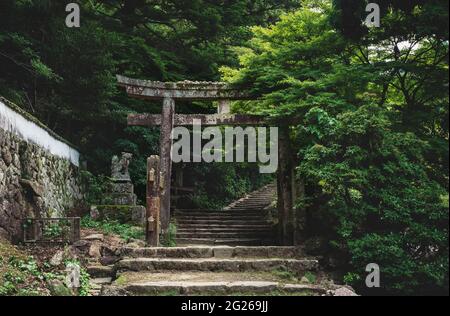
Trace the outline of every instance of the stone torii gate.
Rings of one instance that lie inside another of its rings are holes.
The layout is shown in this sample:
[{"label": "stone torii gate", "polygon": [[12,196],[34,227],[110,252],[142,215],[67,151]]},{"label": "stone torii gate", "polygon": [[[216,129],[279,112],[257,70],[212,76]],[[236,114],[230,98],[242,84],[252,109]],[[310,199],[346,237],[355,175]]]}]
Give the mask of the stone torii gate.
[{"label": "stone torii gate", "polygon": [[[133,79],[118,75],[117,79],[120,86],[125,87],[127,93],[130,97],[148,100],[163,100],[162,114],[129,114],[128,119],[128,126],[161,126],[160,147],[160,157],[153,156],[148,159],[147,192],[147,219],[152,218],[153,224],[147,223],[147,240],[150,245],[155,246],[159,245],[159,217],[161,224],[161,229],[164,234],[169,227],[170,219],[171,171],[172,170],[171,155],[172,140],[171,136],[174,126],[193,125],[195,120],[205,126],[230,125],[267,125],[263,116],[230,114],[230,101],[237,100],[251,100],[245,93],[231,88],[226,83],[216,82],[196,82],[186,81],[175,83],[152,81]],[[284,236],[294,234],[295,217],[292,211],[294,194],[291,163],[287,161],[288,153],[284,152],[290,149],[280,143],[280,164],[278,180],[278,196],[283,200],[279,202],[279,214],[283,243],[293,243],[290,240],[286,241]],[[175,114],[175,103],[178,99],[191,101],[200,100],[219,101],[218,114]],[[286,133],[282,133],[279,139],[282,143]]]}]

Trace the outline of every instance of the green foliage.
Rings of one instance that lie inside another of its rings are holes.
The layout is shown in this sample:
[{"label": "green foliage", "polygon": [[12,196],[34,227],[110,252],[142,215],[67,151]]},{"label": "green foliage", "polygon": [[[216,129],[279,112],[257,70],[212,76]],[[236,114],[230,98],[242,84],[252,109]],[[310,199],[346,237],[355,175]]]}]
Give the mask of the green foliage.
[{"label": "green foliage", "polygon": [[81,176],[85,190],[86,194],[85,198],[85,202],[89,205],[108,204],[107,194],[109,190],[109,186],[111,181],[110,178],[101,175],[97,176],[94,175],[88,171],[81,171]]},{"label": "green foliage", "polygon": [[278,278],[282,279],[283,280],[293,282],[297,282],[298,280],[296,276],[293,272],[288,269],[284,267],[280,267],[271,271],[271,274]]},{"label": "green foliage", "polygon": [[81,219],[81,227],[86,228],[92,228],[101,231],[106,234],[114,234],[118,235],[125,240],[128,241],[131,239],[143,239],[144,235],[143,229],[138,227],[133,226],[128,224],[122,224],[117,221],[112,220],[104,221],[95,221],[88,216],[86,216]]},{"label": "green foliage", "polygon": [[26,256],[25,254],[6,242],[0,240],[0,296],[32,296],[45,295],[45,283],[53,277],[53,275],[44,271],[37,263],[33,257]]},{"label": "green foliage", "polygon": [[337,116],[335,127],[329,130],[320,130],[325,135],[322,139],[303,151],[304,160],[299,169],[300,175],[321,189],[317,197],[326,203],[321,206],[336,219],[336,231],[342,248],[349,252],[352,266],[359,271],[360,279],[364,274],[364,267],[369,263],[374,262],[380,265],[383,275],[383,283],[388,290],[398,293],[413,293],[421,289],[443,288],[448,280],[448,208],[442,204],[442,195],[446,194],[445,189],[428,177],[423,155],[425,144],[412,134],[393,132],[385,115],[377,106],[365,106],[353,112],[347,112]]},{"label": "green foliage", "polygon": [[168,232],[164,235],[162,240],[161,241],[161,245],[165,247],[175,247],[177,246],[176,239],[177,228],[175,222],[174,224],[173,222],[169,224],[169,227]]},{"label": "green foliage", "polygon": [[436,36],[431,30],[441,28],[439,35],[445,32],[441,17],[448,18],[448,10],[433,12],[441,16],[435,20],[421,25],[432,8],[427,5],[414,5],[413,16],[419,21],[416,25],[402,15],[403,9],[394,9],[384,14],[384,25],[381,29],[375,28],[350,39],[334,25],[337,9],[328,1],[307,1],[302,9],[283,16],[280,22],[268,28],[258,27],[253,29],[254,37],[240,56],[241,67],[237,69],[223,68],[224,77],[237,86],[249,88],[261,100],[236,104],[238,110],[267,114],[281,125],[294,121],[299,123],[290,130],[294,159],[298,162],[297,175],[306,181],[305,197],[298,201],[298,207],[305,208],[308,214],[307,233],[325,235],[330,241],[329,253],[338,254],[348,262],[345,280],[363,291],[366,265],[373,262],[380,265],[383,277],[382,290],[386,293],[403,294],[443,293],[448,292],[448,140],[448,89],[443,88],[448,82],[448,27],[444,36]]},{"label": "green foliage", "polygon": [[48,239],[56,238],[56,237],[60,236],[63,230],[63,228],[58,224],[51,224],[47,226],[46,227],[43,233],[43,236]]},{"label": "green foliage", "polygon": [[304,277],[307,279],[309,283],[314,284],[317,282],[317,276],[313,273],[308,271],[308,272],[305,273]]},{"label": "green foliage", "polygon": [[[96,175],[110,175],[110,157],[123,151],[133,152],[134,156],[130,171],[140,201],[145,200],[146,158],[159,152],[159,128],[126,127],[126,115],[132,112],[161,113],[161,102],[133,100],[117,87],[116,74],[145,79],[170,81],[185,80],[218,80],[218,65],[236,65],[236,55],[231,48],[242,44],[250,35],[249,26],[266,24],[277,19],[280,13],[298,5],[298,0],[279,1],[275,0],[242,0],[218,3],[204,0],[186,1],[161,1],[156,4],[145,1],[81,1],[82,26],[76,30],[65,27],[65,3],[54,1],[24,1],[4,0],[0,4],[0,94],[34,115],[50,128],[79,147],[87,161],[89,170]],[[214,110],[212,104],[187,103],[180,106],[184,113],[210,113]],[[103,179],[99,178],[90,184],[93,190],[88,197],[89,204],[97,204],[103,190]],[[210,199],[222,204],[231,198],[226,194],[225,198],[219,195]],[[211,174],[205,178],[214,179]]]}]

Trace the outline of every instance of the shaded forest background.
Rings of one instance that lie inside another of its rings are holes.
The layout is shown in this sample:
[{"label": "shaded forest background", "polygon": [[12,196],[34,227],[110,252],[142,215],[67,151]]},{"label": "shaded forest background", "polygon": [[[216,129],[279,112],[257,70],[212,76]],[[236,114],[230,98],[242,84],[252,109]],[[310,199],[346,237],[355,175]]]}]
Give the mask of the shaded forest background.
[{"label": "shaded forest background", "polygon": [[[250,25],[268,25],[276,20],[282,11],[298,6],[298,1],[280,1],[270,0],[206,1],[202,0],[186,1],[77,1],[81,7],[81,28],[67,29],[65,7],[68,2],[47,0],[31,1],[4,0],[0,4],[0,94],[19,105],[37,117],[45,124],[80,148],[88,164],[89,170],[96,175],[109,175],[111,157],[123,151],[134,153],[134,159],[131,166],[131,174],[140,198],[144,200],[146,164],[146,157],[159,152],[159,128],[126,127],[126,115],[131,112],[161,113],[161,102],[146,102],[131,100],[117,85],[115,74],[122,74],[130,77],[164,81],[201,80],[220,80],[219,67],[223,65],[237,65],[237,55],[231,48],[242,44],[251,37]],[[244,164],[200,164],[189,165],[185,179],[195,179],[186,185],[197,188],[190,207],[218,208],[266,182],[268,177],[259,177],[257,166]],[[215,105],[210,103],[177,103],[177,113],[216,113]],[[91,178],[92,187],[90,201],[95,202],[101,195],[102,179]]]},{"label": "shaded forest background", "polygon": [[[449,178],[448,107],[448,0],[376,1],[382,9],[381,28],[364,27],[366,1],[355,0],[279,1],[272,0],[170,1],[81,1],[81,29],[65,28],[65,4],[60,1],[4,1],[0,2],[0,94],[21,106],[82,149],[92,174],[92,199],[101,194],[101,175],[108,175],[111,156],[122,151],[134,153],[132,176],[139,190],[144,190],[145,157],[158,151],[159,132],[155,130],[126,126],[126,115],[130,112],[160,113],[161,104],[132,100],[116,87],[115,74],[163,81],[192,80],[226,80],[253,93],[259,100],[255,102],[239,102],[234,105],[234,111],[264,114],[282,126],[294,121],[299,123],[287,129],[297,181],[305,185],[305,193],[297,200],[296,209],[307,214],[307,237],[326,240],[317,253],[329,256],[329,265],[346,271],[344,281],[364,291],[365,265],[378,262],[382,270],[382,292],[393,294],[413,294],[448,293],[448,182]],[[193,203],[200,207],[217,207],[269,180],[258,175],[257,166],[218,164],[190,166],[197,192]],[[214,103],[178,104],[178,111],[184,113],[215,113]]]}]

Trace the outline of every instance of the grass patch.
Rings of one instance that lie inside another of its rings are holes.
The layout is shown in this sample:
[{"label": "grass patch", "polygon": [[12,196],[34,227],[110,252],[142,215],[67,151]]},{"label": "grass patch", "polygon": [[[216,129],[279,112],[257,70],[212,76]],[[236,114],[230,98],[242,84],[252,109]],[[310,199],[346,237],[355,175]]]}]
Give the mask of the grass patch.
[{"label": "grass patch", "polygon": [[144,239],[144,233],[143,229],[139,227],[135,227],[129,224],[122,224],[115,220],[96,221],[89,217],[91,216],[86,216],[81,219],[81,228],[87,228],[99,230],[105,234],[112,234],[119,235],[123,239],[128,242],[132,239]]},{"label": "grass patch", "polygon": [[298,279],[295,274],[284,267],[280,267],[271,271],[271,274],[276,277],[286,281],[298,282]]},{"label": "grass patch", "polygon": [[163,235],[161,241],[161,245],[165,247],[175,247],[177,246],[176,239],[177,228],[175,223],[171,222],[173,223],[170,223],[169,228],[167,234]]},{"label": "grass patch", "polygon": [[317,276],[311,272],[307,271],[309,272],[306,272],[304,276],[311,284],[315,284],[317,281]]},{"label": "grass patch", "polygon": [[128,280],[124,275],[120,275],[114,282],[115,284],[120,285],[118,286],[125,285],[128,281]]},{"label": "grass patch", "polygon": [[38,265],[34,258],[19,250],[8,242],[6,241],[0,240],[0,296],[38,296],[49,295],[46,286],[47,282],[57,277],[55,274],[43,271]]}]

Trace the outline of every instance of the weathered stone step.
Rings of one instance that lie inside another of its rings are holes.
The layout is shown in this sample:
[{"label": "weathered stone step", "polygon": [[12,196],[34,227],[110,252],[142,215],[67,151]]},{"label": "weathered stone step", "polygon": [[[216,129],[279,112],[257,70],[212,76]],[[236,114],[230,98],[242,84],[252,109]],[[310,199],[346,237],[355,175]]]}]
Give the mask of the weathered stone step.
[{"label": "weathered stone step", "polygon": [[227,220],[228,219],[220,220],[221,219],[213,220],[191,220],[177,219],[177,224],[180,225],[189,225],[193,224],[206,225],[241,225],[245,226],[250,225],[271,225],[271,223],[267,221],[258,219],[259,220],[235,220],[231,219]]},{"label": "weathered stone step", "polygon": [[239,205],[256,204],[270,204],[266,198],[257,198],[253,199],[248,199],[244,201],[241,201],[235,204],[235,205]]},{"label": "weathered stone step", "polygon": [[275,282],[259,281],[210,282],[206,281],[202,282],[176,281],[161,281],[157,282],[148,282],[134,283],[123,286],[103,286],[101,296],[138,296],[173,295],[185,296],[194,295],[250,295],[255,294],[271,296],[271,295],[278,296],[283,294],[293,296],[321,296],[327,294],[327,289],[321,286],[316,285],[298,284],[284,284]]},{"label": "weathered stone step", "polygon": [[229,227],[225,226],[217,227],[207,227],[185,226],[179,226],[176,233],[195,233],[199,232],[201,233],[205,232],[216,233],[224,233],[233,232],[240,233],[263,232],[269,232],[272,230],[270,226],[254,227],[255,226],[239,227]]},{"label": "weathered stone step", "polygon": [[[127,272],[121,273],[118,279],[110,286],[105,286],[101,294],[114,296],[123,295],[225,295],[234,295],[238,294],[245,295],[252,295],[256,294],[263,295],[281,295],[285,294],[294,295],[322,295],[326,294],[328,288],[324,287],[319,284],[305,284],[298,281],[302,274],[298,275],[298,279],[291,279],[290,284],[285,284],[287,281],[278,274],[271,272],[220,272],[198,271],[179,272],[173,271],[162,272],[148,271],[141,272]],[[331,282],[324,282],[325,285]]]},{"label": "weathered stone step", "polygon": [[260,193],[262,194],[247,197],[246,199],[240,200],[236,203],[241,203],[243,202],[255,200],[267,202],[276,197],[272,194],[268,193]]},{"label": "weathered stone step", "polygon": [[236,221],[263,221],[267,218],[266,217],[262,215],[248,215],[243,214],[234,216],[222,215],[201,215],[195,216],[196,215],[183,216],[176,217],[174,218],[178,221],[176,222],[185,221],[190,221],[211,220]]},{"label": "weathered stone step", "polygon": [[176,217],[177,221],[189,220],[190,221],[195,220],[199,221],[204,220],[229,220],[248,221],[259,221],[264,219],[264,217],[262,216],[255,216],[243,215],[229,216],[225,215],[221,216],[213,216],[203,215],[201,216],[186,216]]},{"label": "weathered stone step", "polygon": [[244,205],[242,206],[235,206],[237,207],[233,208],[233,211],[236,211],[236,214],[252,214],[262,216],[266,216],[267,214],[267,210],[264,209],[268,206],[266,205]]},{"label": "weathered stone step", "polygon": [[115,266],[115,271],[119,273],[126,271],[214,271],[240,272],[247,271],[269,272],[278,269],[282,269],[297,273],[308,271],[317,271],[319,265],[317,259],[282,259],[276,258],[248,259],[236,258],[228,259],[206,258],[195,259],[175,258],[135,258],[131,259],[124,259],[118,262]]},{"label": "weathered stone step", "polygon": [[190,224],[180,223],[177,225],[178,229],[178,230],[185,229],[223,229],[221,228],[228,229],[245,229],[243,230],[250,229],[272,229],[272,225],[266,224],[260,224],[256,225],[250,224],[246,225],[242,224],[204,224],[192,223]]},{"label": "weathered stone step", "polygon": [[204,232],[181,232],[176,234],[177,238],[213,238],[217,239],[224,238],[254,238],[267,237],[268,232],[250,231],[225,232],[210,232],[206,231]]},{"label": "weathered stone step", "polygon": [[91,265],[93,266],[88,266],[86,270],[92,279],[109,278],[114,276],[114,268],[115,267],[111,266]]},{"label": "weathered stone step", "polygon": [[248,212],[254,212],[258,210],[259,210],[263,211],[265,207],[266,207],[271,203],[243,203],[239,203],[232,207],[231,209],[227,210],[227,212],[238,212],[238,209],[242,208],[243,209],[248,209]]},{"label": "weathered stone step", "polygon": [[180,214],[193,213],[201,213],[220,214],[230,214],[237,213],[237,212],[231,209],[229,210],[212,210],[194,209],[184,209],[182,210],[175,210],[174,213],[176,215]]},{"label": "weathered stone step", "polygon": [[250,226],[251,227],[228,227],[224,226],[218,227],[209,227],[206,225],[201,227],[195,226],[178,226],[177,233],[196,233],[201,232],[199,233],[206,232],[222,233],[235,232],[242,232],[246,233],[255,232],[261,232],[268,233],[273,232],[272,227],[268,226],[254,228]]},{"label": "weathered stone step", "polygon": [[205,238],[218,240],[223,239],[259,239],[271,236],[274,234],[270,231],[262,231],[258,232],[202,232],[185,232],[177,233],[176,238]]},{"label": "weathered stone step", "polygon": [[257,216],[265,215],[267,212],[261,209],[254,209],[250,210],[243,210],[245,211],[239,210],[232,211],[214,212],[191,212],[179,213],[175,214],[175,217],[184,216],[238,216],[242,215],[251,216]]},{"label": "weathered stone step", "polygon": [[258,238],[254,239],[246,238],[218,239],[210,238],[176,238],[176,242],[178,246],[187,245],[209,245],[214,246],[214,245],[237,246],[253,246],[270,245],[274,244],[269,240],[266,242]]},{"label": "weathered stone step", "polygon": [[110,277],[107,277],[103,278],[98,278],[90,279],[90,284],[93,285],[102,285],[111,284],[112,282],[112,278]]},{"label": "weathered stone step", "polygon": [[207,247],[201,246],[203,247],[179,247],[167,248],[163,247],[159,248],[123,248],[121,252],[122,257],[141,258],[214,258],[233,258],[237,257],[242,258],[297,258],[303,254],[302,249],[298,247],[267,246],[253,247],[244,247],[240,246],[236,247],[217,246]]}]

